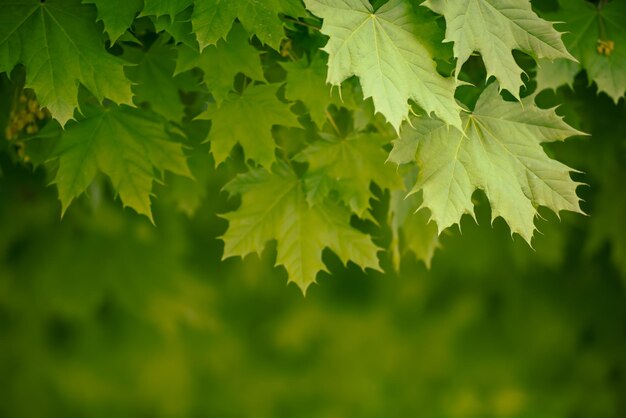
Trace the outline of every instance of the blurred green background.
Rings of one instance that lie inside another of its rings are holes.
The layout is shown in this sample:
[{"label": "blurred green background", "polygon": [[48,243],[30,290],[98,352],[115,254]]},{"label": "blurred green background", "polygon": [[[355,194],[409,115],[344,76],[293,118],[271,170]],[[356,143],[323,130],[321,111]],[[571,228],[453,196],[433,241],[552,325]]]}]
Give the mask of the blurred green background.
[{"label": "blurred green background", "polygon": [[[61,221],[56,192],[43,171],[10,160],[6,151],[0,154],[0,417],[269,417],[429,417],[625,418],[626,414],[626,111],[623,99],[618,107],[603,95],[599,96],[580,78],[575,93],[567,88],[539,95],[543,106],[566,102],[559,110],[573,125],[593,135],[550,146],[549,153],[584,172],[575,176],[590,185],[579,189],[588,217],[563,214],[561,221],[546,211],[532,250],[518,237],[512,239],[506,226],[498,219],[491,229],[488,204],[477,194],[479,226],[465,218],[461,231],[447,232],[429,270],[409,254],[403,258],[400,271],[394,273],[388,252],[379,253],[385,273],[364,273],[350,264],[346,269],[330,251],[324,257],[331,274],[321,274],[305,299],[295,285],[286,286],[287,278],[283,268],[274,268],[275,252],[270,244],[262,256],[220,261],[226,222],[218,216],[238,206],[238,202],[219,190],[230,174],[219,170],[212,174],[207,197],[193,218],[175,211],[164,192],[155,203],[156,227],[115,202],[105,181],[96,182],[87,197],[80,200]],[[381,192],[379,201],[373,203],[381,225],[360,222],[382,248],[389,247],[389,227],[383,222],[388,196]]]}]

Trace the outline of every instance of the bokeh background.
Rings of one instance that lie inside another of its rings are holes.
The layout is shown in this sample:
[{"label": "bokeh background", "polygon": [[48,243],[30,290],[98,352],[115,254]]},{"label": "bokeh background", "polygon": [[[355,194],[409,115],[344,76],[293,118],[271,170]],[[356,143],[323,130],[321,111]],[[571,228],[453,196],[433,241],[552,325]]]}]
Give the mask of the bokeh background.
[{"label": "bokeh background", "polygon": [[156,227],[128,210],[122,210],[105,181],[100,181],[60,220],[60,206],[46,171],[15,161],[0,147],[0,210],[0,418],[81,417],[197,417],[320,418],[371,417],[626,418],[626,111],[623,99],[618,106],[579,77],[575,88],[543,93],[538,98],[543,107],[563,103],[559,110],[572,125],[592,135],[549,146],[548,153],[581,171],[575,177],[590,186],[579,188],[588,217],[563,213],[561,220],[546,210],[532,248],[510,233],[501,219],[490,225],[489,208],[481,194],[476,194],[479,226],[464,218],[461,231],[447,231],[429,269],[406,253],[397,272],[387,251],[391,238],[384,214],[389,197],[382,191],[373,205],[379,224],[354,221],[376,238],[385,273],[363,272],[352,265],[344,267],[330,251],[324,257],[331,274],[321,273],[305,299],[296,285],[288,285],[285,270],[273,267],[276,253],[271,243],[261,257],[221,260],[223,244],[218,238],[228,225],[220,216],[240,203],[219,190],[232,173],[212,171],[204,202],[192,218],[176,210],[164,191],[155,202]]}]

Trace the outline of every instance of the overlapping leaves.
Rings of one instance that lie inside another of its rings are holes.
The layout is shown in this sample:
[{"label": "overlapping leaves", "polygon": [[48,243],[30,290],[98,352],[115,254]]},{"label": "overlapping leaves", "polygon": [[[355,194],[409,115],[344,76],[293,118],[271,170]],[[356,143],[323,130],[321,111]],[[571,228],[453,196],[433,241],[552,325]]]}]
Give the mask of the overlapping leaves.
[{"label": "overlapping leaves", "polygon": [[342,139],[329,135],[315,142],[295,156],[295,160],[308,163],[308,176],[306,180],[308,187],[308,201],[314,202],[325,198],[331,191],[335,191],[343,202],[347,205],[359,216],[365,216],[369,206],[369,200],[373,197],[370,188],[372,181],[383,188],[394,190],[403,188],[402,179],[391,164],[385,164],[386,154],[382,147],[388,140],[383,135],[360,133]]},{"label": "overlapping leaves", "polygon": [[[241,196],[241,207],[225,216],[230,225],[224,235],[225,257],[260,253],[268,241],[277,240],[277,264],[285,266],[291,280],[305,290],[324,267],[322,252],[328,247],[345,262],[352,261],[364,268],[378,268],[377,249],[368,235],[351,225],[352,215],[372,220],[373,184],[390,191],[388,217],[394,262],[410,250],[428,265],[438,244],[438,233],[473,212],[472,193],[481,188],[490,200],[493,217],[502,216],[516,234],[531,242],[538,206],[580,212],[576,183],[570,177],[570,168],[548,157],[540,144],[579,134],[549,110],[540,110],[530,98],[508,103],[498,93],[498,85],[519,98],[522,71],[511,54],[514,49],[545,59],[572,58],[562,44],[560,33],[534,13],[528,1],[480,0],[457,2],[430,0],[423,5],[411,0],[368,1],[364,0],[268,0],[146,0],[142,1],[62,0],[0,1],[0,71],[10,72],[19,63],[25,66],[26,86],[33,88],[40,102],[62,123],[76,116],[64,129],[54,156],[59,162],[55,180],[64,212],[72,201],[87,190],[100,172],[108,177],[123,204],[152,219],[151,200],[154,181],[163,179],[159,172],[175,173],[173,185],[194,190],[194,199],[170,198],[190,216],[200,205],[203,184],[194,185],[187,159],[192,154],[197,173],[214,173],[206,167],[233,163],[248,170],[226,185],[227,192]],[[622,10],[613,2],[600,9],[587,5],[577,6],[581,14],[563,15],[572,32],[587,33],[590,17],[582,12],[594,11],[600,35],[615,41],[614,48],[588,54],[592,42],[566,39],[566,45],[603,90],[618,99],[624,91],[620,70],[626,61],[619,46],[620,32],[613,23]],[[488,76],[499,79],[482,94],[473,112],[466,113],[455,97],[458,81],[442,74],[456,58],[457,74],[473,52],[481,53]],[[578,69],[577,62],[557,61],[539,72],[540,87],[568,80]],[[186,142],[182,132],[196,119],[204,120],[206,145]],[[400,172],[385,161],[397,131],[403,134],[394,144],[390,160],[411,164]],[[414,193],[407,198],[404,185],[418,171]],[[97,100],[82,101],[77,96],[82,84]],[[424,115],[404,123],[416,112]]]},{"label": "overlapping leaves", "polygon": [[241,94],[233,93],[219,106],[212,106],[199,117],[212,120],[212,125],[208,139],[211,143],[211,151],[217,164],[222,163],[228,156],[235,145],[240,144],[244,151],[245,156],[268,168],[275,162],[275,153],[276,145],[272,135],[272,127],[276,125],[289,126],[299,126],[295,115],[290,110],[289,105],[280,101],[276,96],[279,85],[251,85]]},{"label": "overlapping leaves", "polygon": [[456,73],[459,74],[462,66],[474,51],[480,52],[485,64],[488,78],[493,74],[498,80],[501,87],[507,90],[519,99],[519,91],[522,84],[522,70],[515,61],[512,53],[513,49],[521,50],[537,58],[552,60],[559,58],[573,59],[564,46],[559,33],[553,29],[552,24],[538,17],[531,8],[530,2],[526,0],[470,0],[464,1],[428,0],[424,4],[436,12],[444,15],[447,23],[446,40],[454,42],[454,54],[456,58]]},{"label": "overlapping leaves", "polygon": [[279,18],[280,14],[296,17],[304,16],[304,9],[299,1],[287,0],[266,0],[262,1],[250,0],[210,0],[208,1],[196,1],[192,18],[193,29],[202,48],[216,43],[220,38],[224,38],[229,31],[233,21],[237,18],[248,32],[256,34],[260,41],[275,49],[279,49],[281,40],[285,37],[283,23]]},{"label": "overlapping leaves", "polygon": [[540,88],[555,88],[564,84],[571,84],[575,75],[581,68],[586,70],[589,80],[594,81],[598,86],[599,90],[607,94],[617,103],[626,91],[626,28],[624,24],[626,20],[626,4],[622,1],[601,1],[597,5],[583,1],[561,1],[559,10],[546,16],[553,20],[565,23],[560,26],[567,32],[564,36],[564,42],[569,50],[579,61],[580,65],[565,64],[561,60],[554,63],[542,62],[538,70],[538,83]]},{"label": "overlapping leaves", "polygon": [[454,99],[455,80],[443,77],[437,72],[436,65],[428,46],[429,41],[423,38],[417,13],[408,0],[391,0],[376,11],[366,0],[346,0],[339,2],[332,0],[306,0],[306,5],[311,12],[324,19],[321,31],[330,37],[324,49],[329,55],[327,82],[339,86],[345,80],[355,74],[360,79],[365,98],[372,97],[377,111],[383,114],[397,131],[408,116],[410,108],[409,98],[428,112],[432,112],[447,123],[460,128],[458,107]]},{"label": "overlapping leaves", "polygon": [[377,248],[372,242],[369,236],[352,228],[350,224],[350,211],[345,207],[326,199],[314,205],[307,204],[305,185],[291,170],[283,165],[277,165],[272,173],[265,170],[254,170],[238,177],[226,186],[226,190],[234,194],[242,194],[242,204],[238,210],[224,216],[229,222],[229,228],[222,238],[225,242],[224,257],[239,256],[255,253],[260,255],[268,241],[277,239],[277,257],[276,264],[284,266],[288,273],[290,281],[296,282],[304,292],[315,279],[318,272],[325,270],[321,252],[328,247],[345,263],[352,261],[363,268],[378,269]]},{"label": "overlapping leaves", "polygon": [[26,86],[33,88],[36,92],[40,103],[51,111],[53,117],[63,124],[73,117],[74,110],[78,107],[78,83],[82,84],[100,100],[105,98],[121,103],[131,103],[131,91],[130,84],[124,75],[123,61],[107,53],[95,20],[95,15],[92,7],[80,4],[80,0],[50,0],[46,1],[30,0],[17,1],[0,0],[0,72],[11,72],[17,63],[23,64],[26,69]]},{"label": "overlapping leaves", "polygon": [[193,32],[201,50],[210,45],[214,45],[221,39],[225,39],[236,19],[240,22],[248,32],[253,33],[264,43],[275,49],[279,49],[281,41],[285,36],[281,15],[287,15],[295,18],[303,16],[305,12],[300,2],[291,0],[267,0],[261,1],[249,0],[129,0],[88,0],[84,2],[96,5],[98,12],[98,18],[103,21],[106,30],[112,41],[116,41],[131,25],[135,16],[139,14],[143,16],[165,17],[171,21],[176,20],[178,15],[192,6],[192,11],[189,21],[189,32]]},{"label": "overlapping leaves", "polygon": [[191,176],[181,144],[173,140],[169,133],[166,121],[151,113],[126,106],[101,107],[87,105],[83,107],[84,117],[78,122],[71,122],[63,132],[56,151],[59,161],[59,167],[55,179],[64,212],[72,201],[86,190],[99,172],[108,175],[123,204],[152,219],[150,198],[156,170],[167,170],[183,176]]},{"label": "overlapping leaves", "polygon": [[201,69],[204,73],[203,80],[218,105],[225,99],[233,88],[233,81],[235,76],[241,73],[253,80],[264,81],[264,76],[259,53],[248,41],[250,35],[238,24],[233,27],[226,39],[218,41],[216,45],[209,46],[200,52],[184,44],[179,45],[177,53],[176,74],[195,68]]},{"label": "overlapping leaves", "polygon": [[576,189],[579,184],[570,178],[570,173],[574,170],[557,161],[550,159],[541,146],[542,142],[559,141],[580,133],[561,120],[553,110],[542,110],[535,106],[532,98],[524,99],[521,106],[517,103],[504,101],[498,93],[497,85],[492,84],[482,94],[473,112],[463,116],[464,132],[453,130],[440,121],[433,119],[418,119],[414,121],[416,129],[407,131],[395,144],[389,159],[399,164],[417,161],[420,170],[413,192],[423,191],[424,206],[430,210],[432,219],[440,231],[459,222],[463,214],[474,215],[472,195],[477,189],[482,189],[489,199],[492,210],[492,218],[502,217],[509,225],[512,233],[517,233],[530,243],[535,229],[534,222],[538,206],[545,206],[556,212],[563,210],[581,212]]}]

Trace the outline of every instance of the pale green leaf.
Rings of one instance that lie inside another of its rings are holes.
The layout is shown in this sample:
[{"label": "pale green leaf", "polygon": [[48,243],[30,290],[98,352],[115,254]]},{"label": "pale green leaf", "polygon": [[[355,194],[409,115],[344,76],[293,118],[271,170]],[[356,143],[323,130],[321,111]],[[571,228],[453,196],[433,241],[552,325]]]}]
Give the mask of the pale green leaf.
[{"label": "pale green leaf", "polygon": [[454,98],[455,81],[438,74],[430,49],[430,41],[422,37],[416,14],[409,0],[391,0],[375,12],[367,0],[305,0],[309,10],[323,19],[322,32],[330,37],[324,49],[329,55],[327,82],[337,86],[353,75],[359,77],[365,98],[372,97],[377,112],[381,112],[397,131],[408,116],[410,108],[409,99],[413,100],[428,113],[433,113],[445,122],[460,129],[459,109]]},{"label": "pale green leaf", "polygon": [[260,169],[241,175],[226,186],[226,190],[234,194],[242,194],[242,206],[234,212],[223,215],[229,222],[229,226],[222,238],[225,244],[223,257],[244,256],[251,253],[260,254],[268,241],[276,239],[277,243],[277,255],[276,264],[284,266],[289,276],[289,282],[294,282],[305,292],[309,285],[315,282],[317,273],[326,269],[322,260],[322,253],[325,248],[331,249],[345,263],[352,261],[362,268],[379,269],[377,254],[378,249],[367,235],[350,227],[350,211],[345,207],[327,200],[310,208],[306,200],[303,183],[287,168],[281,165],[272,173]]},{"label": "pale green leaf", "polygon": [[429,209],[440,231],[459,222],[463,214],[473,214],[472,194],[478,189],[482,189],[489,200],[492,210],[492,218],[501,217],[508,223],[512,233],[517,233],[530,243],[534,232],[534,221],[538,206],[545,206],[556,212],[563,210],[581,212],[576,189],[579,184],[570,178],[571,169],[565,165],[548,157],[543,150],[541,142],[560,141],[580,133],[561,120],[552,109],[543,110],[536,107],[532,98],[524,99],[521,104],[504,101],[498,93],[498,85],[492,84],[482,94],[473,113],[463,116],[464,129],[462,133],[451,129],[441,122],[431,119],[415,119],[416,130],[407,129],[395,144],[389,159],[397,163],[404,163],[415,159],[420,170],[413,192],[423,191],[424,207]]},{"label": "pale green leaf", "polygon": [[272,127],[276,125],[291,127],[299,126],[296,116],[291,111],[289,105],[280,101],[275,94],[281,85],[271,84],[269,85],[256,85],[250,86],[241,94],[232,93],[220,107],[213,105],[198,118],[203,119],[210,119],[212,123],[208,138],[211,143],[211,151],[215,159],[216,165],[222,163],[229,155],[233,147],[237,144],[241,145],[247,159],[251,159],[265,167],[270,167],[275,160],[275,153],[276,146],[272,133]]},{"label": "pale green leaf", "polygon": [[9,0],[0,0],[0,72],[10,72],[16,64],[23,63],[26,69],[26,86],[34,89],[41,104],[49,109],[55,119],[63,124],[72,118],[78,103],[78,87],[80,82],[95,96],[100,100],[107,98],[118,103],[130,103],[132,95],[129,83],[124,74],[122,61],[107,52],[102,39],[102,35],[94,24],[96,18],[94,6],[82,5],[79,0],[49,0],[42,2],[35,0],[22,0],[17,2]]},{"label": "pale green leaf", "polygon": [[537,16],[528,0],[471,0],[461,1],[439,0],[428,0],[423,4],[446,18],[446,41],[454,41],[454,54],[457,59],[456,75],[460,74],[461,67],[475,50],[481,53],[487,72],[487,77],[494,76],[498,79],[500,86],[510,92],[519,100],[519,89],[523,85],[521,77],[523,71],[517,64],[512,54],[513,49],[521,50],[536,58],[546,58],[552,60],[559,58],[573,59],[561,41],[561,34],[554,29],[551,23],[544,20]]},{"label": "pale green leaf", "polygon": [[87,189],[99,171],[105,174],[111,179],[113,187],[119,195],[124,205],[133,208],[137,213],[145,215],[152,220],[150,197],[156,170],[167,170],[183,176],[191,176],[181,145],[170,138],[165,121],[159,117],[149,112],[122,105],[105,108],[86,106],[80,109],[85,113],[86,119],[68,124],[57,147],[56,154],[59,160],[59,167],[55,180],[64,212],[72,201]]}]

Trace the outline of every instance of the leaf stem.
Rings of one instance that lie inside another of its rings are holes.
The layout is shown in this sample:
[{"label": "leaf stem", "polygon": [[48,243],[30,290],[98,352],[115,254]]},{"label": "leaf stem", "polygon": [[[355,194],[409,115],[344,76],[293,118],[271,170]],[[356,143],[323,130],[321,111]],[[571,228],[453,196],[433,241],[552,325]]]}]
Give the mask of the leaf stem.
[{"label": "leaf stem", "polygon": [[338,136],[339,137],[343,136],[342,135],[339,128],[330,112],[326,108],[325,113],[329,122],[333,128],[336,132]]}]

